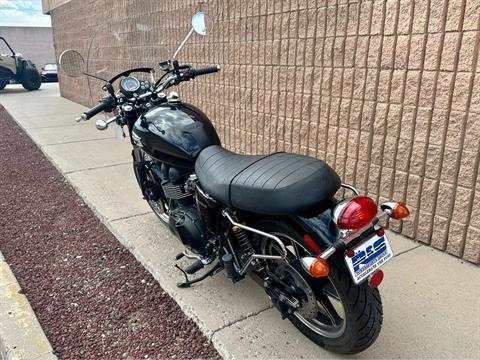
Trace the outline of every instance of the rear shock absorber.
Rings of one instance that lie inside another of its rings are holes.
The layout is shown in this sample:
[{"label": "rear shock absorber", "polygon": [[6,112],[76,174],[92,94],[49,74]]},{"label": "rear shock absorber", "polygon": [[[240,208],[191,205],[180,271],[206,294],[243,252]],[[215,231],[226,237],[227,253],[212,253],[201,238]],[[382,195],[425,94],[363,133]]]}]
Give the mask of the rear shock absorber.
[{"label": "rear shock absorber", "polygon": [[233,233],[234,233],[240,247],[241,251],[240,257],[242,261],[243,262],[247,261],[249,257],[253,254],[254,254],[254,250],[251,244],[250,239],[246,231],[236,226],[233,226],[232,229]]}]

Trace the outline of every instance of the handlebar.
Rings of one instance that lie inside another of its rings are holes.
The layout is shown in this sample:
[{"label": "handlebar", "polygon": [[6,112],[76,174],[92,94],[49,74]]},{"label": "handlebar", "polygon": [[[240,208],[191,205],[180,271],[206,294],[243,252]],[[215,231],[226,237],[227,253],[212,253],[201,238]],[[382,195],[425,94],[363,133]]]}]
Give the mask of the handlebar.
[{"label": "handlebar", "polygon": [[221,70],[219,65],[214,65],[208,67],[196,69],[188,67],[181,66],[178,68],[182,71],[179,71],[178,75],[172,74],[166,78],[164,82],[162,82],[159,86],[155,85],[155,93],[161,92],[165,90],[169,87],[173,85],[177,85],[183,81],[188,81],[195,78],[196,76],[205,75],[212,73],[215,73]]},{"label": "handlebar", "polygon": [[193,68],[189,70],[189,74],[191,78],[195,78],[197,76],[204,75],[217,72],[220,71],[220,66],[218,65],[215,65],[207,67],[198,69],[193,69]]},{"label": "handlebar", "polygon": [[103,111],[110,111],[113,109],[115,100],[110,96],[106,96],[101,99],[101,101],[97,105],[83,113],[78,121],[83,120],[87,120],[98,114]]},{"label": "handlebar", "polygon": [[[157,87],[156,83],[153,91],[148,91],[134,98],[127,100],[133,101],[155,96],[169,87],[173,85],[177,85],[183,81],[187,81],[201,75],[206,75],[220,71],[220,65],[215,65],[197,69],[191,68],[187,65],[183,65],[178,68],[180,71],[176,74],[172,74],[168,77]],[[83,113],[81,117],[77,118],[77,122],[83,120],[88,120],[103,111],[107,111],[108,112],[113,110],[117,104],[117,100],[113,94],[103,97],[97,105]],[[147,70],[147,68],[140,68],[138,69],[129,70],[129,72]],[[121,74],[127,73],[125,72]]]}]

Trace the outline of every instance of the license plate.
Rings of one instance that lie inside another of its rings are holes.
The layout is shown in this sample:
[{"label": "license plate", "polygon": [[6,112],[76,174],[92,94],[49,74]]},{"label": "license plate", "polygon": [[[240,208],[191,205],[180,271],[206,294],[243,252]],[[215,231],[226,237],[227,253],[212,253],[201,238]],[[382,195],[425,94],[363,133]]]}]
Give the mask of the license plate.
[{"label": "license plate", "polygon": [[353,249],[355,253],[353,257],[345,256],[345,261],[355,284],[359,284],[368,278],[368,276],[378,269],[393,257],[393,252],[387,239],[386,235],[380,236],[374,235],[374,236]]}]

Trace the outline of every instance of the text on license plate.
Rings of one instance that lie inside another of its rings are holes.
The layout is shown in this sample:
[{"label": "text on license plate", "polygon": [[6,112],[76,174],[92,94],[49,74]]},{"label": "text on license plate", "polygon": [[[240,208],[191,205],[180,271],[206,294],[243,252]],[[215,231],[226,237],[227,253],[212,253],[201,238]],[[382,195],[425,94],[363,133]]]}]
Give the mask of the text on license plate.
[{"label": "text on license plate", "polygon": [[393,257],[393,252],[387,239],[386,235],[380,236],[374,235],[374,236],[353,249],[355,253],[353,257],[345,256],[345,262],[355,284],[358,284],[364,281],[371,274],[382,266]]}]

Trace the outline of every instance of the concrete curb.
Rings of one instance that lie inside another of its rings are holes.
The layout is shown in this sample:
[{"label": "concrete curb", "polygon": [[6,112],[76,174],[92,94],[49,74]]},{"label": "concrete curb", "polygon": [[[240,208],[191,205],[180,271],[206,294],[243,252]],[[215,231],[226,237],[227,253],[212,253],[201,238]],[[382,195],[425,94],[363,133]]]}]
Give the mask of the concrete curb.
[{"label": "concrete curb", "polygon": [[43,359],[57,359],[53,352],[53,349],[41,327],[28,301],[9,266],[0,251],[0,292],[2,295],[2,302],[0,302],[0,359],[22,360]]}]

